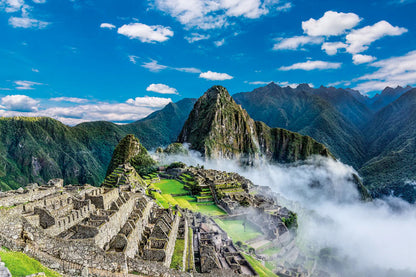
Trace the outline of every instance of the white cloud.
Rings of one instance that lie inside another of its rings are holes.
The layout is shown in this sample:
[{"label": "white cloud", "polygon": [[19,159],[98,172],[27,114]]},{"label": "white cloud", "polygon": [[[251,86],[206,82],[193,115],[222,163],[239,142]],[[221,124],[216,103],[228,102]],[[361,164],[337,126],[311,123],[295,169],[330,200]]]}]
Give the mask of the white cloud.
[{"label": "white cloud", "polygon": [[353,30],[346,36],[346,40],[348,44],[349,44],[347,48],[347,52],[354,54],[356,54],[367,50],[369,45],[375,41],[385,36],[398,36],[408,31],[406,28],[392,26],[391,24],[383,20],[371,26],[367,26],[357,30]]},{"label": "white cloud", "polygon": [[46,3],[46,0],[31,0],[35,3],[40,4]]},{"label": "white cloud", "polygon": [[[285,81],[281,82],[277,81],[255,81],[247,82],[248,81],[244,82],[247,83],[251,85],[266,85],[272,83],[272,82],[282,87],[286,87],[288,86],[294,89],[300,85],[299,83],[292,83]],[[311,87],[314,87],[312,83],[307,84]]]},{"label": "white cloud", "polygon": [[130,38],[131,39],[138,39],[142,42],[151,43],[159,42],[163,42],[167,40],[175,34],[169,27],[165,27],[160,25],[148,25],[140,23],[130,23],[120,27],[117,32]]},{"label": "white cloud", "polygon": [[146,91],[150,91],[162,94],[179,94],[176,89],[168,86],[169,85],[161,84],[150,84],[146,89]]},{"label": "white cloud", "polygon": [[210,38],[210,35],[206,35],[197,33],[191,33],[191,35],[190,36],[186,36],[185,38],[189,43],[193,43],[201,40],[205,40]]},{"label": "white cloud", "polygon": [[200,73],[199,77],[202,78],[209,80],[226,80],[233,79],[233,77],[228,74],[224,73],[220,73],[209,71],[205,72]]},{"label": "white cloud", "polygon": [[312,18],[307,21],[302,21],[302,28],[307,35],[312,36],[326,36],[341,35],[347,30],[351,29],[357,25],[361,20],[357,14],[351,13],[340,13],[332,11],[326,11],[324,16],[317,20]]},{"label": "white cloud", "polygon": [[29,28],[42,29],[47,27],[50,23],[32,18],[26,17],[10,17],[8,23],[9,21],[9,25],[13,26],[15,28]]},{"label": "white cloud", "polygon": [[290,66],[283,66],[279,68],[279,70],[284,71],[295,70],[299,69],[300,70],[304,70],[308,71],[318,69],[322,70],[323,69],[336,69],[341,67],[341,63],[330,62],[322,61],[308,61],[301,63],[297,63]]},{"label": "white cloud", "polygon": [[138,59],[139,59],[139,57],[134,55],[129,55],[128,57],[130,62],[133,62],[131,63],[136,64]]},{"label": "white cloud", "polygon": [[12,111],[26,112],[30,112],[37,111],[38,109],[38,105],[39,101],[25,95],[8,95],[2,98],[1,99],[1,103],[5,109]]},{"label": "white cloud", "polygon": [[40,73],[39,72],[39,70],[35,68],[30,69],[32,70],[32,72]]},{"label": "white cloud", "polygon": [[183,68],[173,68],[173,69],[181,72],[192,73],[201,73],[201,70],[197,68],[189,67],[185,67]]},{"label": "white cloud", "polygon": [[35,82],[31,81],[27,81],[19,80],[14,82],[16,85],[16,89],[21,90],[29,90],[34,89],[33,86],[38,85],[42,85],[42,83]]},{"label": "white cloud", "polygon": [[258,18],[272,11],[285,11],[291,8],[290,3],[273,0],[196,0],[154,0],[155,7],[162,11],[167,13],[178,20],[182,24],[189,28],[195,27],[201,29],[209,29],[220,28],[228,25],[231,18],[240,17],[249,18],[251,19]]},{"label": "white cloud", "polygon": [[[27,100],[28,104],[17,105],[19,99],[15,97],[14,101],[14,110],[0,110],[0,116],[4,116],[8,117],[13,116],[27,116],[31,117],[38,116],[45,116],[54,118],[68,125],[74,125],[88,121],[97,121],[102,120],[116,122],[129,122],[141,119],[153,112],[164,107],[171,102],[170,98],[148,97],[137,97],[134,99],[129,99],[124,103],[116,103],[100,102],[92,104],[83,104],[71,106],[59,107],[55,107],[44,109],[38,106],[36,100]],[[13,101],[6,99],[8,104]]]},{"label": "white cloud", "polygon": [[89,102],[89,100],[84,98],[68,97],[54,97],[56,98],[52,98],[48,99],[51,101],[58,102],[62,102],[79,103],[77,104],[85,103]]},{"label": "white cloud", "polygon": [[368,63],[373,61],[377,59],[376,58],[372,56],[369,55],[355,54],[353,56],[353,63],[357,65],[365,63]]},{"label": "white cloud", "polygon": [[213,43],[217,46],[215,47],[219,47],[223,45],[224,45],[225,41],[225,39],[221,39],[221,40],[216,41]]},{"label": "white cloud", "polygon": [[139,106],[157,108],[161,108],[172,102],[171,98],[152,97],[146,96],[144,97],[137,97],[134,99],[128,99],[126,102],[126,103],[131,104],[135,106]]},{"label": "white cloud", "polygon": [[21,9],[24,5],[24,0],[1,0],[0,3],[0,8],[2,8],[8,13],[13,13],[21,10]]},{"label": "white cloud", "polygon": [[159,64],[156,60],[151,60],[150,62],[146,62],[141,65],[143,67],[148,69],[153,72],[158,72],[160,71],[168,68],[168,66],[163,65]]},{"label": "white cloud", "polygon": [[273,50],[295,50],[302,46],[312,44],[319,44],[323,42],[324,38],[322,37],[301,36],[296,36],[294,37],[281,39],[280,42],[276,43],[273,47]]},{"label": "white cloud", "polygon": [[348,46],[344,43],[340,42],[325,42],[324,44],[323,42],[321,49],[325,51],[327,54],[332,56],[333,55],[337,54],[339,48],[340,49],[344,49]]},{"label": "white cloud", "polygon": [[410,52],[403,56],[395,57],[390,58],[372,63],[371,66],[378,68],[379,69],[370,74],[367,74],[355,80],[356,81],[366,81],[359,84],[354,88],[363,93],[366,93],[371,91],[382,90],[387,86],[394,87],[399,85],[401,86],[412,85],[416,84],[416,50]]},{"label": "white cloud", "polygon": [[116,28],[116,26],[112,24],[108,23],[101,23],[100,28],[103,28],[112,29]]}]

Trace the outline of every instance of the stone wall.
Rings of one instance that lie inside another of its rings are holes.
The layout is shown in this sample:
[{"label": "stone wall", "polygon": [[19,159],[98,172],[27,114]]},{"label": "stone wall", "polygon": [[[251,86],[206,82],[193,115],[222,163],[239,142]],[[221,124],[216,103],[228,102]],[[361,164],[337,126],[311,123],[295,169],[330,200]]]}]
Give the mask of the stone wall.
[{"label": "stone wall", "polygon": [[[122,204],[116,212],[110,216],[108,221],[102,224],[98,229],[99,231],[97,235],[94,239],[96,243],[100,248],[104,249],[104,246],[109,243],[112,238],[119,232],[122,227],[127,221],[136,203],[137,198],[132,196],[126,203]],[[117,190],[116,191],[118,194]]]},{"label": "stone wall", "polygon": [[103,209],[107,210],[110,209],[112,203],[117,200],[119,196],[119,192],[117,188],[111,189],[102,188],[98,188],[94,190],[85,194],[85,199],[90,199],[92,204],[93,204],[97,207],[95,208]]},{"label": "stone wall", "polygon": [[16,191],[6,192],[7,193],[2,193],[2,196],[0,196],[0,206],[7,207],[9,207],[37,200],[54,193],[58,190],[56,187],[39,187],[39,188],[32,190],[21,191],[20,193]]}]

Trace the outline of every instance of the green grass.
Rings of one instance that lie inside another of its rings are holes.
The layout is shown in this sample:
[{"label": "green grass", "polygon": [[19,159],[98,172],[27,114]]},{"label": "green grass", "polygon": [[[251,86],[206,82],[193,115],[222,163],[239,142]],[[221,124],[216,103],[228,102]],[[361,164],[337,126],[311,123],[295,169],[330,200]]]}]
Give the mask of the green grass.
[{"label": "green grass", "polygon": [[261,277],[277,277],[277,275],[273,273],[270,269],[266,268],[262,263],[251,256],[243,253],[243,254],[246,259],[254,269],[259,275]]},{"label": "green grass", "polygon": [[[193,269],[193,258],[194,254],[193,254],[191,245],[193,242],[193,232],[192,228],[189,228],[188,231],[188,242],[186,262],[186,270],[188,271]],[[190,262],[188,259],[189,255],[190,257]]]},{"label": "green grass", "polygon": [[61,275],[47,268],[40,263],[36,260],[29,257],[25,254],[18,252],[8,251],[0,250],[0,255],[1,259],[5,264],[11,273],[13,277],[19,277],[33,274],[43,272],[49,277],[57,277]]},{"label": "green grass", "polygon": [[268,248],[261,252],[261,254],[267,255],[270,256],[276,254],[280,252],[281,248],[275,247],[270,247],[272,248]]},{"label": "green grass", "polygon": [[181,196],[176,196],[174,197],[169,194],[160,194],[154,192],[153,195],[155,197],[156,201],[160,206],[164,208],[168,208],[170,204],[172,206],[178,205],[182,208],[186,208],[191,210],[195,212],[199,212],[206,215],[215,216],[226,215],[226,213],[221,209],[213,202],[208,202],[204,203],[205,205],[200,204],[196,202],[196,198],[189,195]]},{"label": "green grass", "polygon": [[183,254],[185,247],[184,239],[177,239],[175,245],[171,263],[170,267],[172,268],[181,270],[183,265]]},{"label": "green grass", "polygon": [[256,229],[253,225],[247,222],[245,229],[243,225],[244,220],[229,219],[223,220],[219,219],[215,219],[216,223],[223,229],[227,232],[234,242],[238,241],[245,242],[255,238],[262,235],[262,233]]},{"label": "green grass", "polygon": [[152,184],[152,186],[160,190],[161,190],[162,194],[182,194],[189,193],[189,191],[185,190],[184,185],[178,181],[173,179],[164,179],[159,182],[155,183]]}]

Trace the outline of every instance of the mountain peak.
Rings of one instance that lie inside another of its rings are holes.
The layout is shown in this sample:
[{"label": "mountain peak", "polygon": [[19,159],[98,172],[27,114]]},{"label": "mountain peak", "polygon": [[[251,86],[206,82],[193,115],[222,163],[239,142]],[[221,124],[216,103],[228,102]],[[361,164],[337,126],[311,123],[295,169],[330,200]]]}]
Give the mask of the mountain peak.
[{"label": "mountain peak", "polygon": [[310,84],[304,83],[300,84],[297,86],[297,89],[304,90],[309,90],[312,88],[308,85]]}]

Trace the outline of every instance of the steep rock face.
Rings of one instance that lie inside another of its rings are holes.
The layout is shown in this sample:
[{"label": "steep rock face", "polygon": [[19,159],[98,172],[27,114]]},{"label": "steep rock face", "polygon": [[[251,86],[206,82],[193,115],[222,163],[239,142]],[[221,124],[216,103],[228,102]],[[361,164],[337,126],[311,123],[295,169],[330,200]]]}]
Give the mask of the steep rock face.
[{"label": "steep rock face", "polygon": [[192,148],[212,158],[233,158],[246,154],[250,156],[255,155],[259,153],[258,143],[256,139],[256,129],[254,121],[248,116],[247,112],[235,103],[224,87],[219,86],[215,86],[210,89],[197,101],[186,122],[178,138],[181,143],[186,142],[190,143]]},{"label": "steep rock face", "polygon": [[146,149],[134,135],[130,134],[125,136],[116,147],[107,170],[106,176],[110,175],[118,166],[123,164],[130,163],[136,170],[140,175],[140,171],[145,167],[151,166],[155,163],[148,153]]},{"label": "steep rock face", "polygon": [[196,103],[178,138],[178,142],[186,142],[191,144],[191,148],[201,152],[206,156],[212,158],[236,158],[252,160],[264,155],[265,159],[282,162],[291,162],[304,159],[313,154],[318,154],[326,156],[331,155],[325,146],[313,140],[312,138],[278,128],[271,128],[261,122],[256,122],[233,100],[224,87],[218,86],[214,86],[205,93]]}]

